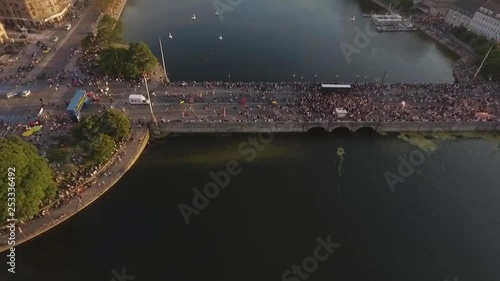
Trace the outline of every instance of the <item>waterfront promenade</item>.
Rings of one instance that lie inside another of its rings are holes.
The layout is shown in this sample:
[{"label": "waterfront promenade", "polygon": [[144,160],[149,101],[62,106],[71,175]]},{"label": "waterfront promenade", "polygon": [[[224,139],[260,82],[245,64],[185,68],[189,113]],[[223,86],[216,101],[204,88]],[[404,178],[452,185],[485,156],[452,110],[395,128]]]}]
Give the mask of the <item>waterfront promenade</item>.
[{"label": "waterfront promenade", "polygon": [[[110,166],[90,180],[95,182],[87,189],[80,193],[81,197],[72,199],[70,202],[58,208],[53,208],[49,209],[49,213],[41,217],[26,221],[18,226],[19,226],[16,238],[16,247],[25,242],[47,231],[61,223],[92,203],[119,181],[122,176],[130,169],[142,153],[149,140],[149,132],[144,128],[133,131],[133,140],[126,144],[123,152],[119,157],[115,157]],[[11,247],[6,244],[7,239],[1,239],[0,244],[0,252],[6,251]],[[0,232],[3,238],[6,234],[5,229]]]}]

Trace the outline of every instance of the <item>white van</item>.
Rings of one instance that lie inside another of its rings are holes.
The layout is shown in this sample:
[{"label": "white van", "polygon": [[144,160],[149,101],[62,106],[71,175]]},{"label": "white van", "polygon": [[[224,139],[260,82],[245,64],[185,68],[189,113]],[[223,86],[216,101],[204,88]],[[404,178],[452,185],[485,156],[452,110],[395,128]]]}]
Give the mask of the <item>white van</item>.
[{"label": "white van", "polygon": [[142,95],[135,95],[133,94],[129,96],[129,104],[133,105],[136,104],[149,104],[150,102],[149,100]]},{"label": "white van", "polygon": [[66,30],[70,30],[71,26],[71,24],[67,24],[65,27]]},{"label": "white van", "polygon": [[57,42],[59,38],[60,37],[56,36],[54,37],[53,37],[52,41],[55,42]]}]

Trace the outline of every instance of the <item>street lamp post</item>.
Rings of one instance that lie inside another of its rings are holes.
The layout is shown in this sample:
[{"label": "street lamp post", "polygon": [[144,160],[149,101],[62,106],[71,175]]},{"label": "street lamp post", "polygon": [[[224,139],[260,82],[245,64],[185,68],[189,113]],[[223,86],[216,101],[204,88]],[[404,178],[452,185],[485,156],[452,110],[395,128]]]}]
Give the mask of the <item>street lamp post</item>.
[{"label": "street lamp post", "polygon": [[388,77],[387,72],[387,71],[386,69],[382,79],[381,83],[383,86],[386,77]]},{"label": "street lamp post", "polygon": [[474,78],[476,78],[480,71],[482,67],[490,53],[493,47],[495,46],[496,42],[498,42],[498,38],[496,34],[496,37],[495,42],[493,42],[488,52],[484,58],[482,62],[474,76]]},{"label": "street lamp post", "polygon": [[314,74],[314,83],[316,83],[317,76],[318,75]]},{"label": "street lamp post", "polygon": [[336,79],[335,83],[338,83],[338,79],[339,75],[336,75]]},{"label": "street lamp post", "polygon": [[159,127],[156,118],[154,114],[151,100],[149,91],[146,77],[144,75],[144,78],[145,86],[149,102],[150,111],[151,115],[151,120],[155,125],[158,130],[159,130]]}]

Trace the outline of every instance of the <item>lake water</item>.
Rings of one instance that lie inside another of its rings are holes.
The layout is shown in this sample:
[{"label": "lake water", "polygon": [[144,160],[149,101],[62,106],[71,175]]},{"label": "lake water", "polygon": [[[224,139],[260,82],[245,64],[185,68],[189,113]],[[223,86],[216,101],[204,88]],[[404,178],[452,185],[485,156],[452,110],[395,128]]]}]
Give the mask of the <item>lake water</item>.
[{"label": "lake water", "polygon": [[[498,136],[487,140],[456,139],[436,142],[437,150],[429,153],[395,137],[359,133],[347,135],[274,135],[271,140],[266,136],[251,150],[249,135],[219,136],[191,136],[173,137],[151,145],[131,170],[108,193],[71,219],[47,233],[17,248],[17,272],[14,277],[5,271],[0,272],[0,280],[86,280],[112,280],[112,269],[137,277],[133,280],[218,280],[223,281],[246,280],[295,280],[293,274],[282,277],[285,272],[314,254],[320,240],[330,240],[336,247],[324,261],[320,261],[307,280],[372,281],[421,281],[466,280],[483,281],[500,280],[500,203],[500,140]],[[238,162],[238,175],[231,176],[227,185],[196,215],[190,216],[188,226],[179,209],[180,204],[193,207],[194,188],[201,189],[213,180],[209,173],[219,174],[232,161]],[[400,177],[403,181],[388,183],[387,174],[393,179]],[[406,161],[410,162],[410,167],[397,168]],[[318,254],[325,258],[327,251],[321,250]]]},{"label": "lake water", "polygon": [[[283,1],[279,0],[251,0],[228,1],[240,4],[216,17],[213,1],[197,0],[180,1],[174,0],[129,0],[122,16],[126,29],[126,41],[145,41],[161,61],[158,37],[162,38],[168,75],[171,80],[277,81],[372,82],[381,80],[387,70],[386,82],[454,82],[452,71],[454,59],[449,52],[425,35],[420,33],[377,33],[367,41],[357,40],[357,30],[373,33],[374,27],[362,13],[382,10],[368,0],[312,0],[308,1],[298,0]],[[354,52],[351,56],[345,56],[340,44]],[[190,19],[194,13],[198,19]],[[167,39],[170,32],[174,38]],[[227,0],[219,1],[228,4]],[[354,15],[355,21],[350,20]]]}]

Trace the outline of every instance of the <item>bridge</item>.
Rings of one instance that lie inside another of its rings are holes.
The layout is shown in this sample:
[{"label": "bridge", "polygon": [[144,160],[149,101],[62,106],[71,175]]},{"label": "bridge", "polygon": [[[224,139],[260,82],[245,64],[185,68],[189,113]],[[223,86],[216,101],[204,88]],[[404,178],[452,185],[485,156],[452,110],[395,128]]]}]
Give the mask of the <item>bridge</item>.
[{"label": "bridge", "polygon": [[395,122],[345,121],[323,122],[222,122],[180,122],[158,123],[158,127],[151,123],[150,126],[152,135],[157,137],[174,133],[178,134],[199,133],[298,133],[302,133],[314,131],[319,132],[354,132],[362,130],[371,130],[381,132],[468,132],[472,131],[483,132],[496,132],[500,131],[500,122],[492,121],[446,122]]}]

